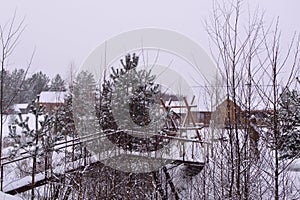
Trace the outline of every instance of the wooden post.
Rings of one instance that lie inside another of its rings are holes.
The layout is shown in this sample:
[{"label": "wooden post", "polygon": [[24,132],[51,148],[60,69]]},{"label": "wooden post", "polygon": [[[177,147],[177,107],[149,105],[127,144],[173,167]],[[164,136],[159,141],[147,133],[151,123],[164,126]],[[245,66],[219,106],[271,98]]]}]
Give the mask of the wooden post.
[{"label": "wooden post", "polygon": [[37,97],[37,102],[35,104],[35,134],[35,144],[36,146],[34,152],[33,158],[32,175],[32,183],[31,188],[32,186],[31,193],[31,199],[34,200],[35,198],[35,179],[36,163],[37,154],[38,138],[39,140],[38,133],[38,123],[39,107],[39,94]]},{"label": "wooden post", "polygon": [[[186,97],[183,97],[184,102],[186,106],[187,112],[184,122],[185,124],[186,122],[186,120],[189,116],[194,127],[196,126],[196,124],[192,113],[191,112],[191,108],[193,107],[189,106],[189,105],[187,101]],[[202,140],[199,132],[198,129],[195,129],[195,130],[197,137],[201,143]],[[192,102],[194,101],[194,97],[193,96]]]}]

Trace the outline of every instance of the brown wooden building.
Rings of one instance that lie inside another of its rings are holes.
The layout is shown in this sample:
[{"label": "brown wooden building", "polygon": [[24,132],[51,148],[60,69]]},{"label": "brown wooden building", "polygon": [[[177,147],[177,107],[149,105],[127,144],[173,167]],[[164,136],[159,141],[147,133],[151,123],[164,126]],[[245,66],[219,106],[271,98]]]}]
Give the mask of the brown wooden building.
[{"label": "brown wooden building", "polygon": [[45,106],[45,111],[49,113],[53,112],[58,107],[63,105],[65,101],[66,95],[67,94],[66,92],[56,91],[43,91],[40,93],[39,104]]}]

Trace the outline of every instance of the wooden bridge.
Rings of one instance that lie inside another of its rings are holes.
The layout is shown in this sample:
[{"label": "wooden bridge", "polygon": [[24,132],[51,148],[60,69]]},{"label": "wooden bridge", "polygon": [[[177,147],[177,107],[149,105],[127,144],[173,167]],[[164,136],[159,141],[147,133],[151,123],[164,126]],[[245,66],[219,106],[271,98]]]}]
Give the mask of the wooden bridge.
[{"label": "wooden bridge", "polygon": [[[121,148],[110,148],[97,154],[97,156],[87,156],[86,153],[84,157],[54,168],[52,169],[46,169],[45,171],[35,174],[34,185],[32,182],[32,176],[27,176],[20,179],[8,182],[4,180],[3,185],[3,191],[9,194],[15,194],[24,192],[33,188],[41,186],[51,182],[59,182],[64,176],[66,174],[82,170],[87,170],[91,169],[95,166],[115,160],[121,160],[125,157],[131,159],[142,159],[144,158],[163,163],[184,164],[187,170],[187,175],[193,176],[201,171],[205,164],[205,152],[202,139],[203,135],[199,133],[203,130],[203,126],[198,126],[195,121],[191,112],[191,108],[196,106],[189,105],[186,99],[184,99],[185,105],[181,107],[186,109],[185,117],[176,128],[178,134],[174,135],[156,135],[163,139],[167,139],[171,141],[169,147],[161,151],[138,152],[125,150]],[[97,141],[107,140],[107,134],[101,133],[95,133],[64,141],[57,142],[54,146],[54,151],[62,150],[80,145],[84,146],[86,144],[92,141],[99,140]],[[19,154],[19,156],[12,159],[8,157],[2,158],[2,167],[9,164],[26,159],[30,159],[32,156],[25,152]],[[162,100],[162,107],[167,110],[172,108],[170,100],[167,104]],[[174,126],[175,122],[171,122],[171,125]],[[191,124],[187,124],[187,120],[191,122]],[[174,107],[179,108],[179,105]]]}]

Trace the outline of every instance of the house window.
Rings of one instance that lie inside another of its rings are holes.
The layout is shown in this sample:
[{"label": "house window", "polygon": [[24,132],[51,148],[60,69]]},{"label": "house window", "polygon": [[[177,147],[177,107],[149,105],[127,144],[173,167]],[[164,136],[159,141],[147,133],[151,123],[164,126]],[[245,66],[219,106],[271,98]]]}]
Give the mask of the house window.
[{"label": "house window", "polygon": [[204,120],[205,116],[204,113],[198,113],[198,119],[203,120]]}]

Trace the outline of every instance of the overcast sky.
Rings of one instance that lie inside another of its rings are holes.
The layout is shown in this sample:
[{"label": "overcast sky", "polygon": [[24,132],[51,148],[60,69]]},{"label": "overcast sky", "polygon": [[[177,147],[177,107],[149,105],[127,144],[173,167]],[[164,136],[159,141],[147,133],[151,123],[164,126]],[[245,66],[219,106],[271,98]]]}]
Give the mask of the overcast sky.
[{"label": "overcast sky", "polygon": [[[187,1],[177,0],[154,0],[148,1],[134,0],[120,1],[114,0],[53,0],[49,1],[19,0],[0,0],[0,24],[3,24],[11,18],[16,9],[19,22],[25,15],[25,20],[26,28],[13,55],[10,58],[10,68],[26,65],[34,48],[36,48],[36,51],[30,73],[41,70],[51,76],[57,73],[61,73],[65,78],[72,61],[78,67],[82,64],[91,51],[107,39],[123,32],[138,28],[151,27],[170,29],[181,33],[189,37],[201,45],[209,54],[208,42],[208,38],[203,25],[203,20],[208,17],[212,9],[212,1],[208,0],[191,0]],[[286,39],[291,36],[294,31],[300,32],[300,27],[299,23],[300,17],[300,0],[250,0],[243,2],[247,5],[248,3],[252,9],[258,6],[265,10],[268,21],[279,15],[284,38]]]}]

